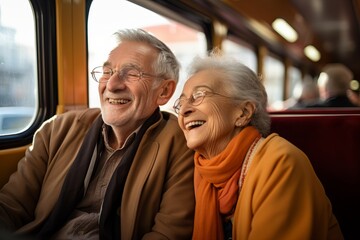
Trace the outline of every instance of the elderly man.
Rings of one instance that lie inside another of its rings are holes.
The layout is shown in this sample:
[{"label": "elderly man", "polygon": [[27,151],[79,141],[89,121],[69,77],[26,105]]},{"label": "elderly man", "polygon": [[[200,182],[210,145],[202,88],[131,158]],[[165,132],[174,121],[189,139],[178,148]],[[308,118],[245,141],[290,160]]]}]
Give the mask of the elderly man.
[{"label": "elderly man", "polygon": [[174,93],[179,75],[179,65],[174,55],[166,45],[150,34],[142,30],[124,30],[116,33],[118,43],[102,66],[95,68],[91,73],[95,81],[99,83],[99,92],[101,109],[90,109],[70,112],[54,117],[45,123],[35,134],[32,146],[27,150],[24,158],[19,162],[18,170],[0,192],[0,224],[12,231],[36,236],[40,239],[191,239],[193,227],[194,204],[193,179],[193,152],[187,148],[185,139],[178,125],[176,116],[159,110],[159,106],[166,104]]}]

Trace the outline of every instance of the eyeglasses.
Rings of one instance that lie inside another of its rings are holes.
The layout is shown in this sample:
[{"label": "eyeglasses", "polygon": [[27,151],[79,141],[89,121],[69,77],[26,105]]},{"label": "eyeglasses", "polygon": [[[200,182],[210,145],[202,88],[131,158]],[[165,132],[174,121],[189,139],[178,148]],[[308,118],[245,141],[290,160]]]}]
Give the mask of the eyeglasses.
[{"label": "eyeglasses", "polygon": [[98,66],[100,67],[95,67],[91,72],[91,74],[94,80],[99,83],[103,83],[107,82],[116,72],[118,75],[119,79],[129,82],[134,82],[139,81],[139,80],[144,78],[145,77],[149,77],[158,78],[160,77],[151,74],[145,73],[134,67],[125,67],[119,70],[113,70],[112,68],[105,66]]},{"label": "eyeglasses", "polygon": [[200,105],[205,97],[206,96],[216,95],[219,96],[227,98],[236,99],[236,98],[223,95],[218,93],[205,91],[197,91],[191,94],[190,98],[187,98],[181,97],[176,100],[173,106],[174,111],[178,114],[179,114],[180,108],[183,106],[184,102],[187,102],[193,106],[197,106]]}]

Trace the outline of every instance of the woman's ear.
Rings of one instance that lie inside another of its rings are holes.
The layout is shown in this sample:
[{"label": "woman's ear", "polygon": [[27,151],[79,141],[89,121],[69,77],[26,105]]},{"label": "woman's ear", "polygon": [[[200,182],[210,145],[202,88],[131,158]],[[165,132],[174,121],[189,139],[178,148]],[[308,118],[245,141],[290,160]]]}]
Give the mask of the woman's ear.
[{"label": "woman's ear", "polygon": [[169,101],[173,94],[175,90],[176,86],[176,82],[174,80],[168,79],[170,80],[163,80],[163,82],[160,88],[158,89],[160,89],[157,102],[159,105],[163,105],[167,103]]},{"label": "woman's ear", "polygon": [[253,103],[249,101],[245,101],[245,102],[241,104],[242,106],[238,116],[235,123],[236,127],[243,127],[249,124],[254,113],[256,108],[254,103]]}]

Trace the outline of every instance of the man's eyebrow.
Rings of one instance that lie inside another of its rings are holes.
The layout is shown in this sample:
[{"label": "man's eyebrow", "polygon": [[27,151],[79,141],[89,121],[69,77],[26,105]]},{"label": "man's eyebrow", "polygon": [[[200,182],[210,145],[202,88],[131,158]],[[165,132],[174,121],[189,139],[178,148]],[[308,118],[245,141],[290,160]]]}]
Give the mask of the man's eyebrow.
[{"label": "man's eyebrow", "polygon": [[103,66],[111,66],[111,63],[109,61],[105,61],[103,64]]},{"label": "man's eyebrow", "polygon": [[[142,71],[142,69],[137,65],[133,63],[127,63],[123,65],[120,67],[125,68],[130,68],[128,67],[133,68],[134,68],[140,71]],[[109,61],[105,61],[103,64],[103,66],[110,67],[112,66],[111,62]]]},{"label": "man's eyebrow", "polygon": [[142,71],[142,69],[139,65],[132,63],[126,63],[121,66],[122,67],[129,67],[134,68],[138,70]]}]

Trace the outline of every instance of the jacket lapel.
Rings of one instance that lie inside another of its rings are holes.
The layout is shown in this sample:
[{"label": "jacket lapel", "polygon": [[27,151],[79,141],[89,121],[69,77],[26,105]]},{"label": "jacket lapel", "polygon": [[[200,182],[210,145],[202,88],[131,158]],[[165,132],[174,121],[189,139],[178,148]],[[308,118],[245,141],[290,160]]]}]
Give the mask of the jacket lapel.
[{"label": "jacket lapel", "polygon": [[90,180],[95,164],[97,156],[97,149],[96,145],[101,137],[101,126],[103,125],[103,121],[100,115],[94,122],[85,136],[81,147],[66,177],[58,199],[53,210],[39,232],[37,237],[41,239],[47,239],[59,229],[65,223],[69,216],[75,208],[80,199],[84,196],[85,190]]}]

